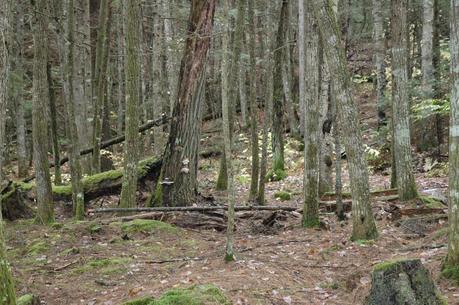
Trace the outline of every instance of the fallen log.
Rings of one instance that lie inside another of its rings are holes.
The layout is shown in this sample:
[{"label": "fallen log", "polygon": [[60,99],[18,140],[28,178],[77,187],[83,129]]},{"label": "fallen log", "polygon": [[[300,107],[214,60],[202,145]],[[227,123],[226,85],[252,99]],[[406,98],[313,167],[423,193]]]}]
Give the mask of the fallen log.
[{"label": "fallen log", "polygon": [[[394,196],[398,194],[398,190],[396,189],[387,189],[383,190],[378,190],[372,191],[370,192],[370,196],[371,198],[378,197],[386,197]],[[325,193],[322,197],[321,195],[321,200],[325,201],[329,201],[336,200],[336,194],[332,192],[328,193]],[[351,194],[349,193],[343,193],[342,196],[343,199],[349,199],[351,198]]]},{"label": "fallen log", "polygon": [[[178,206],[176,207],[148,207],[126,208],[103,208],[91,210],[88,212],[99,213],[119,213],[142,212],[202,212],[222,210],[226,210],[229,208],[226,206],[204,206],[200,207],[194,206]],[[296,207],[276,206],[236,206],[234,211],[274,211],[278,210],[287,211],[298,211],[302,210]]]},{"label": "fallen log", "polygon": [[[139,126],[138,131],[140,133],[150,129],[154,127],[158,127],[163,125],[167,123],[171,118],[163,115],[161,118],[153,121],[149,121],[143,125]],[[124,142],[125,138],[125,134],[117,137],[110,139],[101,143],[100,149],[104,149],[120,143]],[[92,153],[95,148],[91,147],[80,151],[80,156],[86,155]],[[70,160],[68,156],[61,159],[59,165],[61,166]],[[29,182],[35,179],[35,175],[29,177],[22,180],[24,182]],[[54,167],[54,164],[50,163],[50,168]]]}]

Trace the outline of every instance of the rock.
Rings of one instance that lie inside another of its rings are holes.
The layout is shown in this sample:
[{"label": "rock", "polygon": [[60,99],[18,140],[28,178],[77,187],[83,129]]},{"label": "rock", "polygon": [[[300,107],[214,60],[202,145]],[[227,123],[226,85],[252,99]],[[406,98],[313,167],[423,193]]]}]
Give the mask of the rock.
[{"label": "rock", "polygon": [[409,260],[404,260],[384,262],[375,266],[372,275],[372,285],[370,293],[365,302],[366,305],[443,305],[447,304],[438,292],[432,280],[428,270],[424,267],[419,259],[413,259]]}]

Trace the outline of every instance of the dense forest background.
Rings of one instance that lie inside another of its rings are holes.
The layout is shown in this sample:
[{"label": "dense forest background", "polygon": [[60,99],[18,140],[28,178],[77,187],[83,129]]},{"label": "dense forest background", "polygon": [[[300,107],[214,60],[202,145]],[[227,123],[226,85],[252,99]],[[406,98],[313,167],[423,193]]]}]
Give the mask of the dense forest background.
[{"label": "dense forest background", "polygon": [[119,304],[140,296],[145,298],[133,304],[430,304],[456,304],[459,299],[459,108],[458,90],[459,0],[450,0],[102,0],[2,0],[0,6],[0,304],[9,304],[108,304]]}]

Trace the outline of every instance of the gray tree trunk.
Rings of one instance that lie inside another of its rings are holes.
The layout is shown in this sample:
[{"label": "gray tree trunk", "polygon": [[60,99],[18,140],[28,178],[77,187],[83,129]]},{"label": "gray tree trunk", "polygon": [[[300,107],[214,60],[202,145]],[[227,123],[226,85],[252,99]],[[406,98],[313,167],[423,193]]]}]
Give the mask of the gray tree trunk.
[{"label": "gray tree trunk", "polygon": [[408,87],[408,73],[407,62],[408,50],[407,31],[408,27],[407,20],[407,0],[392,0],[392,18],[391,22],[392,28],[392,39],[393,43],[392,50],[392,78],[393,122],[394,148],[397,185],[399,194],[400,200],[409,200],[417,197],[417,193],[416,186],[412,170],[410,131],[410,125],[409,121],[410,113],[410,105]]},{"label": "gray tree trunk", "polygon": [[139,134],[137,129],[139,118],[138,110],[140,102],[139,92],[140,92],[140,44],[139,30],[140,26],[140,2],[133,0],[127,1],[127,21],[126,44],[126,64],[125,68],[126,78],[126,135],[124,155],[124,171],[121,195],[121,207],[134,207],[136,203],[137,177],[137,167],[139,156]]},{"label": "gray tree trunk", "polygon": [[374,239],[378,235],[369,199],[369,192],[368,171],[358,118],[357,107],[352,97],[351,92],[350,77],[347,67],[345,52],[341,42],[341,34],[338,27],[336,17],[332,9],[328,0],[323,0],[315,1],[309,0],[309,4],[314,10],[314,15],[319,24],[319,28],[324,44],[324,48],[329,66],[330,72],[334,77],[334,91],[339,102],[337,106],[337,114],[340,122],[346,122],[342,127],[342,133],[348,159],[350,179],[351,183],[353,229],[352,236],[352,240],[369,239]]},{"label": "gray tree trunk", "polygon": [[36,196],[38,208],[37,215],[37,221],[44,224],[54,222],[53,199],[49,169],[47,150],[48,129],[47,124],[48,91],[47,64],[48,35],[49,14],[46,0],[38,0],[34,2],[33,12],[33,21],[32,26],[34,46],[33,80],[32,117],[32,127],[33,145],[34,151],[33,155],[36,180]]}]

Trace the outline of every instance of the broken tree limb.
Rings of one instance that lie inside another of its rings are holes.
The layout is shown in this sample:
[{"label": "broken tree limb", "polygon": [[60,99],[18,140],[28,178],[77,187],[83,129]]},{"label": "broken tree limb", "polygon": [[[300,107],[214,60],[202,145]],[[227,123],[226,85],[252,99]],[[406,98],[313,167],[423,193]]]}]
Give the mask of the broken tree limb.
[{"label": "broken tree limb", "polygon": [[[226,210],[229,208],[226,206],[205,206],[201,207],[193,206],[178,206],[176,207],[149,207],[127,208],[102,208],[93,210],[90,212],[99,213],[110,213],[117,212],[121,213],[138,212],[202,212],[222,210]],[[296,207],[276,206],[236,206],[234,211],[274,211],[278,210],[287,211],[299,211],[300,209]]]},{"label": "broken tree limb", "polygon": [[[152,128],[162,126],[172,119],[163,115],[160,119],[149,121],[138,128],[139,133],[143,132]],[[100,149],[108,148],[116,144],[122,143],[125,139],[125,134],[117,137],[110,139],[101,143]],[[79,151],[81,156],[89,154],[93,152],[93,147]],[[61,166],[70,160],[68,156],[61,159],[59,165]],[[21,181],[25,182],[29,182],[35,179],[35,175],[28,177]],[[51,162],[50,168],[55,166]]]}]

